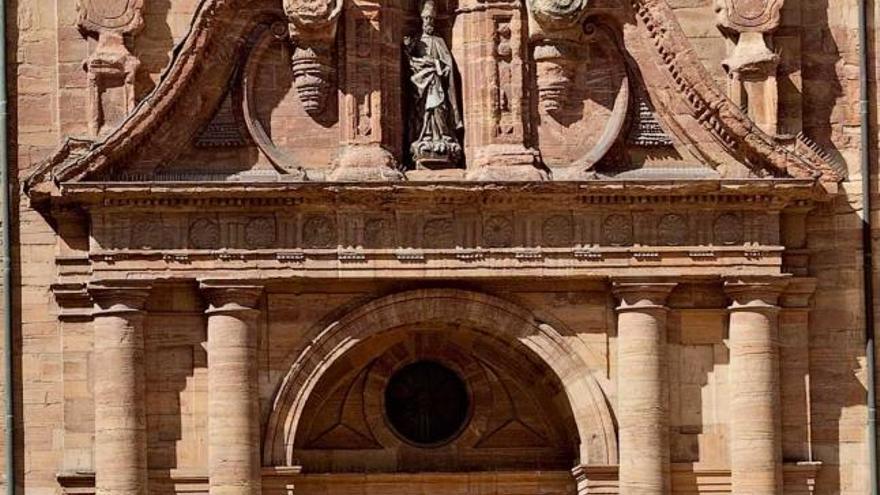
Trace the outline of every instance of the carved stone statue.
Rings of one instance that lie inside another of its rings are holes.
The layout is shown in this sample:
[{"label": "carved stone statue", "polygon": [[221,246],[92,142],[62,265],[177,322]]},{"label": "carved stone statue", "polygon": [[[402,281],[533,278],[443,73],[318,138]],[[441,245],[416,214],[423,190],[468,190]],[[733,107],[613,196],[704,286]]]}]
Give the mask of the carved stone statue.
[{"label": "carved stone statue", "polygon": [[417,168],[440,168],[456,166],[461,157],[461,147],[455,132],[463,127],[460,111],[458,106],[457,93],[454,75],[454,61],[445,41],[434,33],[435,6],[433,0],[424,0],[421,11],[422,32],[418,39],[404,38],[404,51],[410,70],[410,78],[415,90],[415,102],[413,112],[414,139],[409,148]]}]

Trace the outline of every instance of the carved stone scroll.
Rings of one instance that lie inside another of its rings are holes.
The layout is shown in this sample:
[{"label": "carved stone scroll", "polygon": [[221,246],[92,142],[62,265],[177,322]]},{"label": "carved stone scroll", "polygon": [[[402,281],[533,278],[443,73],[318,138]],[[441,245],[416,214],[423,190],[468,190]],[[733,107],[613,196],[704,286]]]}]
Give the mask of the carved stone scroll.
[{"label": "carved stone scroll", "polygon": [[763,131],[771,135],[778,135],[778,89],[776,75],[780,57],[768,45],[768,39],[772,45],[772,32],[778,27],[783,0],[715,0],[719,26],[733,35],[736,39],[735,46],[730,56],[723,61],[723,66],[730,76],[730,96],[735,103],[747,110],[748,114]]},{"label": "carved stone scroll", "polygon": [[125,36],[134,34],[140,30],[143,24],[142,9],[144,0],[77,0],[78,26],[81,31],[94,35],[98,41],[96,49],[84,62],[84,67],[88,74],[89,101],[88,114],[89,133],[93,136],[98,136],[123,119],[135,106],[135,76],[140,63],[139,59],[130,52],[125,43]]},{"label": "carved stone scroll", "polygon": [[334,62],[334,53],[337,21],[342,9],[343,2],[339,0],[284,0],[284,10],[288,17],[290,37],[293,45],[293,53],[291,59],[291,67],[294,78],[294,84],[304,109],[311,115],[318,115],[323,112],[327,99],[336,87],[336,72]]}]

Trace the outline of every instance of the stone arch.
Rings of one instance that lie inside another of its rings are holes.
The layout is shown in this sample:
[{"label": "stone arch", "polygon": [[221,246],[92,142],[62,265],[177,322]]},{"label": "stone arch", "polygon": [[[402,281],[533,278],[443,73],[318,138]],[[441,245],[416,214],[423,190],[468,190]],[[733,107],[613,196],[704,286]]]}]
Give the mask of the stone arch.
[{"label": "stone arch", "polygon": [[503,299],[482,293],[455,289],[419,289],[385,296],[365,304],[316,332],[309,345],[301,351],[283,380],[273,401],[265,432],[263,452],[265,462],[270,465],[292,465],[294,440],[304,408],[313,390],[327,369],[361,341],[387,330],[430,322],[447,322],[489,332],[494,336],[523,347],[544,363],[557,377],[565,390],[580,438],[580,463],[597,465],[617,463],[617,443],[614,421],[604,393],[591,370],[551,325],[536,320],[531,312]]}]

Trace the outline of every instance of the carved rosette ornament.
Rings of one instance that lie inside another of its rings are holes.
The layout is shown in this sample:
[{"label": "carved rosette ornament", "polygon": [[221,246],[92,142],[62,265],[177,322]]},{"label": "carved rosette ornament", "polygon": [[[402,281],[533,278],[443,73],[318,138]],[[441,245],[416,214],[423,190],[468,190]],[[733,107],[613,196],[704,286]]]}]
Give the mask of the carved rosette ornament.
[{"label": "carved rosette ornament", "polygon": [[336,71],[334,63],[334,52],[337,22],[343,6],[342,0],[284,0],[284,9],[289,21],[289,29],[293,50],[291,65],[295,88],[305,111],[313,116],[321,114],[326,106],[327,99],[336,87]]},{"label": "carved rosette ornament", "polygon": [[140,60],[130,52],[125,43],[125,36],[137,33],[143,26],[143,0],[77,0],[78,26],[82,32],[94,35],[98,41],[96,49],[84,62],[84,67],[88,74],[89,99],[88,120],[90,135],[97,136],[119,121],[134,108],[136,102],[135,87],[136,72],[140,64]]}]

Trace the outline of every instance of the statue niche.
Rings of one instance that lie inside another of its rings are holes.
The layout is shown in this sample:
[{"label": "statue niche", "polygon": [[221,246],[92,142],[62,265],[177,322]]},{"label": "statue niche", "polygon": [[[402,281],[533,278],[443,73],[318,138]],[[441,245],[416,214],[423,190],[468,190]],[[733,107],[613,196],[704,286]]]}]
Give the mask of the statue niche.
[{"label": "statue niche", "polygon": [[463,128],[461,113],[458,104],[458,93],[455,80],[455,64],[451,53],[443,38],[435,34],[436,7],[433,0],[424,0],[421,7],[422,28],[418,37],[404,37],[404,55],[407,63],[412,99],[410,122],[410,153],[416,168],[436,169],[456,167],[461,159],[462,149],[456,134]]}]

